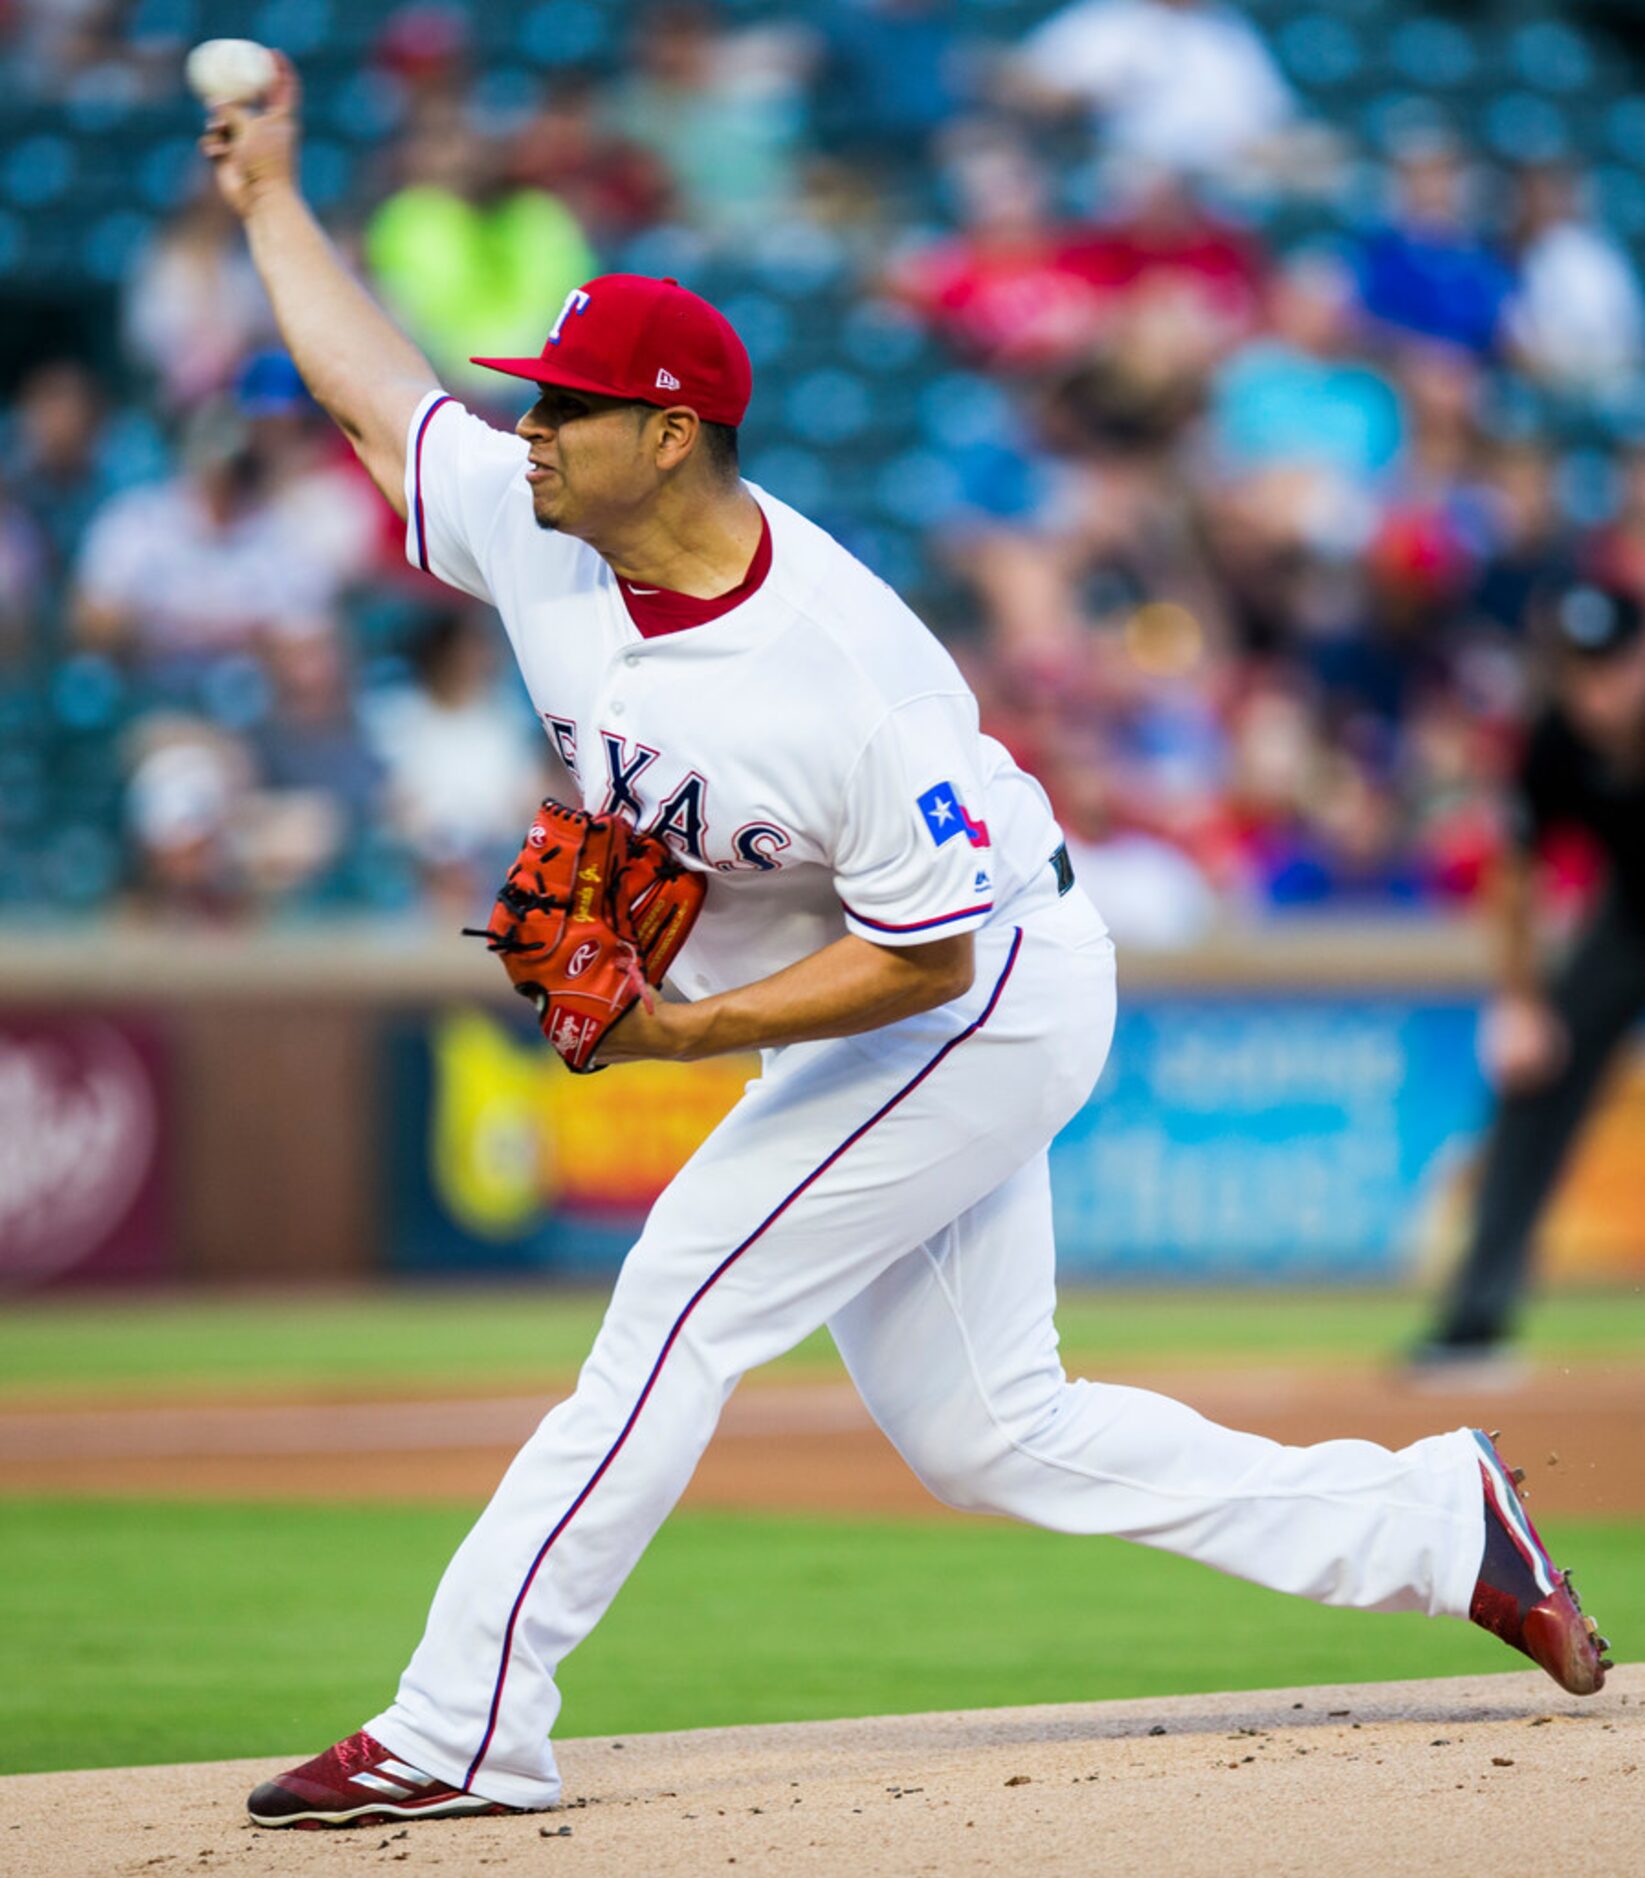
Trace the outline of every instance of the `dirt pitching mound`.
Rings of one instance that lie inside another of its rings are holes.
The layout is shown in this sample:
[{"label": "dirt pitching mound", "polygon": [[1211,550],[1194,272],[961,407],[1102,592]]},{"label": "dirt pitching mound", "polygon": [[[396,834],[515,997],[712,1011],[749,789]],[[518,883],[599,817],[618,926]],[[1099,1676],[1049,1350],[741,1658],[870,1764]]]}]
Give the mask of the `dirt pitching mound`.
[{"label": "dirt pitching mound", "polygon": [[939,1875],[986,1873],[1184,1875],[1361,1873],[1470,1878],[1493,1868],[1603,1874],[1645,1869],[1645,1666],[1624,1666],[1601,1696],[1579,1703],[1536,1673],[576,1740],[559,1745],[568,1803],[553,1814],[322,1832],[258,1832],[241,1811],[249,1787],[287,1762],[258,1760],[0,1779],[0,1871],[36,1878],[148,1878],[173,1872],[308,1875],[376,1871],[601,1874],[601,1878],[660,1878],[676,1873]]}]

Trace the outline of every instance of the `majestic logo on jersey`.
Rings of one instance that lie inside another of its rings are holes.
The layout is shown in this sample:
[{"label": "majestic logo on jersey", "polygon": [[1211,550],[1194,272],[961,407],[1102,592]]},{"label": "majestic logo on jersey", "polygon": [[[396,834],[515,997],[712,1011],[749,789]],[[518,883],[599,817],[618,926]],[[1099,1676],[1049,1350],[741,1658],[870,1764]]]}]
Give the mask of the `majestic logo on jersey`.
[{"label": "majestic logo on jersey", "polygon": [[548,344],[557,345],[561,343],[563,327],[568,317],[585,313],[591,302],[591,296],[581,288],[568,292],[548,337]]},{"label": "majestic logo on jersey", "polygon": [[916,799],[935,844],[940,847],[956,836],[964,834],[972,846],[979,848],[988,846],[990,840],[986,824],[972,819],[951,783],[939,783]]}]

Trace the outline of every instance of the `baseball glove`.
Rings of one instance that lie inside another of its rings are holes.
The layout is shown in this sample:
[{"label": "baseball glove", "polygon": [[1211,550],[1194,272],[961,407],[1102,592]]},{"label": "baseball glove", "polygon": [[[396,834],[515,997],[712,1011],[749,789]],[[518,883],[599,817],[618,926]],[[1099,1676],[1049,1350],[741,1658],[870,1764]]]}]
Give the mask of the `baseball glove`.
[{"label": "baseball glove", "polygon": [[651,1009],[651,988],[660,985],[697,917],[706,887],[702,877],[687,871],[667,844],[616,815],[596,815],[545,799],[496,900],[487,929],[465,929],[500,956],[516,991],[533,1001],[544,1035],[573,1071],[589,1072],[600,1041],[638,1000]]}]

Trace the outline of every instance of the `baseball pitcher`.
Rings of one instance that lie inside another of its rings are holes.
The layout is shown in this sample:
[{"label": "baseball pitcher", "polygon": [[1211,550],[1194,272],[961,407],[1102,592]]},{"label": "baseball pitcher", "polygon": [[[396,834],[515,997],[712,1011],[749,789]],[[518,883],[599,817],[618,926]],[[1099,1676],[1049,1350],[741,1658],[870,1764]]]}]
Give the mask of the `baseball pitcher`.
[{"label": "baseball pitcher", "polygon": [[[664,1193],[627,1258],[576,1390],[533,1434],[448,1568],[393,1701],[356,1734],[250,1796],[261,1826],[337,1824],[554,1806],[558,1665],[592,1628],[686,1485],[736,1381],[826,1323],[869,1410],[916,1474],[949,1505],[1168,1549],[1274,1588],[1340,1606],[1474,1618],[1579,1693],[1601,1686],[1604,1648],[1540,1543],[1490,1439],[1464,1428],[1394,1451],[1353,1439],[1295,1448],[1220,1427],[1158,1394],[1066,1377],[1057,1354],[1048,1143],[1089,1097],[1111,1042],[1115,956],[1102,920],[1074,878],[1044,791],[978,728],[978,707],[950,656],[894,593],[810,520],[739,475],[736,432],[753,390],[747,352],[723,315],[676,281],[611,274],[546,307],[541,355],[479,361],[522,383],[530,406],[510,433],[467,412],[339,262],[294,184],[298,81],[285,60],[262,108],[219,106],[203,139],[301,372],[404,520],[411,562],[498,610],[541,722],[582,800],[544,807],[501,894],[487,937],[573,1069],[759,1051],[762,1074]],[[676,998],[651,993],[665,969]]]}]

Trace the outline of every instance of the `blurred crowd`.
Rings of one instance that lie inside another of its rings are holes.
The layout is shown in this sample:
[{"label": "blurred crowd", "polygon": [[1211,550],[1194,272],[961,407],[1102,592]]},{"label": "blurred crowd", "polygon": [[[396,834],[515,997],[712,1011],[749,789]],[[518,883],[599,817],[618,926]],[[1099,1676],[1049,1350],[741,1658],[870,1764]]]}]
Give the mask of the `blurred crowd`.
[{"label": "blurred crowd", "polygon": [[[1059,10],[906,0],[822,0],[785,11],[676,1],[624,11],[570,0],[510,20],[515,62],[498,65],[490,6],[381,8],[368,37],[311,83],[320,159],[364,122],[344,173],[319,165],[326,221],[457,393],[506,424],[517,414],[468,356],[536,351],[567,288],[608,267],[674,273],[727,306],[758,368],[744,460],[755,479],[818,515],[919,604],[962,661],[992,730],[1046,783],[1103,911],[1134,944],[1187,941],[1227,909],[1449,907],[1474,895],[1501,836],[1497,792],[1535,687],[1538,596],[1578,571],[1645,593],[1645,298],[1626,245],[1594,208],[1584,174],[1557,148],[1490,160],[1416,87],[1372,147],[1298,88],[1249,18],[1208,0],[1076,0]],[[23,915],[73,896],[158,917],[237,919],[360,909],[472,916],[548,780],[547,757],[487,617],[404,566],[398,526],[283,357],[240,233],[198,166],[122,268],[116,366],[36,342],[0,402],[0,841],[18,858],[0,912]],[[172,100],[197,9],[123,0],[0,0],[0,77],[35,104]]]}]

